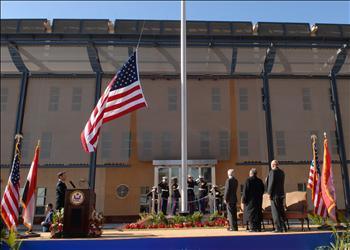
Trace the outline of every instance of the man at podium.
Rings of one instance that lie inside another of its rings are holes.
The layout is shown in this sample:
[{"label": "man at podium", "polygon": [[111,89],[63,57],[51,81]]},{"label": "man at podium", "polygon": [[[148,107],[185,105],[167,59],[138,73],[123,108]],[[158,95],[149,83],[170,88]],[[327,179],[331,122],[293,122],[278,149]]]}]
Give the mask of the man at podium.
[{"label": "man at podium", "polygon": [[56,210],[61,210],[61,208],[64,208],[65,197],[65,193],[67,189],[67,187],[65,183],[66,177],[66,172],[64,171],[57,173],[58,178],[58,182],[56,186]]}]

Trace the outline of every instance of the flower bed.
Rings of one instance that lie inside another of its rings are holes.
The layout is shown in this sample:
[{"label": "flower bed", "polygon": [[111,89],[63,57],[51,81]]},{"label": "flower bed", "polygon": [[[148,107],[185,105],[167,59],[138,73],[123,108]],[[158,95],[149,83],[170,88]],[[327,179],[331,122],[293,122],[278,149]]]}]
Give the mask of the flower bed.
[{"label": "flower bed", "polygon": [[197,212],[192,215],[187,216],[183,216],[177,215],[169,218],[165,217],[162,213],[156,214],[140,214],[140,219],[135,223],[126,224],[125,229],[162,229],[169,228],[173,229],[173,228],[177,229],[182,228],[191,228],[214,227],[227,227],[228,223],[227,219],[222,215],[215,213],[211,215],[207,218],[204,218],[202,214]]}]

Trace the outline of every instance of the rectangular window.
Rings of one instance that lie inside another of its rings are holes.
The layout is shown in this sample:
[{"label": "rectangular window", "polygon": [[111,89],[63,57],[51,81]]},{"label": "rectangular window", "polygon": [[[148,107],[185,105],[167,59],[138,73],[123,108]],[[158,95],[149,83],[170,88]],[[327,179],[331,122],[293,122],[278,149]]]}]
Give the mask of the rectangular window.
[{"label": "rectangular window", "polygon": [[248,142],[248,132],[242,131],[240,131],[239,134],[239,148],[240,156],[247,156],[249,155]]},{"label": "rectangular window", "polygon": [[218,88],[212,88],[212,111],[220,111],[221,109],[221,100],[220,89]]},{"label": "rectangular window", "polygon": [[177,89],[174,87],[169,87],[168,90],[168,111],[176,111],[177,109]]},{"label": "rectangular window", "polygon": [[82,88],[80,87],[75,87],[73,88],[72,97],[72,111],[80,111],[81,109],[82,92]]},{"label": "rectangular window", "polygon": [[112,145],[112,140],[111,136],[109,132],[105,132],[101,133],[101,158],[104,159],[109,159],[111,157]]},{"label": "rectangular window", "polygon": [[1,104],[0,109],[1,112],[6,111],[7,107],[8,97],[8,88],[1,88],[1,92],[0,95],[1,93],[0,100]]},{"label": "rectangular window", "polygon": [[49,106],[48,110],[51,111],[58,111],[59,102],[59,98],[60,90],[58,87],[52,87],[50,88],[49,99]]},{"label": "rectangular window", "polygon": [[146,156],[151,156],[152,154],[152,133],[150,132],[144,132],[143,135],[143,154]]},{"label": "rectangular window", "polygon": [[29,158],[29,154],[30,138],[30,133],[24,133],[23,138],[22,146],[21,151],[21,156],[23,160],[28,160]]},{"label": "rectangular window", "polygon": [[334,130],[330,132],[329,145],[331,152],[332,155],[337,155],[338,153],[338,148],[337,139],[336,130],[335,132]]},{"label": "rectangular window", "polygon": [[228,159],[229,153],[229,144],[230,140],[228,131],[220,131],[219,134],[219,145],[220,155],[222,159]]},{"label": "rectangular window", "polygon": [[148,186],[141,186],[140,189],[140,213],[147,212],[147,213],[150,212],[149,204],[147,200],[147,195],[150,191]]},{"label": "rectangular window", "polygon": [[52,137],[52,133],[50,132],[45,132],[42,134],[41,141],[41,150],[40,155],[41,159],[49,159],[51,155]]},{"label": "rectangular window", "polygon": [[170,133],[168,132],[164,132],[161,137],[162,153],[163,157],[170,157],[171,155],[171,147],[172,137]]},{"label": "rectangular window", "polygon": [[248,89],[246,88],[239,88],[239,107],[240,111],[247,111],[248,109]]},{"label": "rectangular window", "polygon": [[209,145],[210,147],[209,140],[209,132],[205,131],[201,131],[203,132],[200,132],[200,153],[202,157],[208,157],[210,156]]},{"label": "rectangular window", "polygon": [[285,137],[285,135],[284,131],[276,131],[276,143],[277,151],[277,155],[281,156],[285,156],[286,154]]},{"label": "rectangular window", "polygon": [[124,158],[130,158],[131,152],[131,133],[129,132],[123,132],[122,137],[121,153],[121,157]]},{"label": "rectangular window", "polygon": [[302,97],[303,109],[306,111],[310,111],[312,109],[311,100],[311,92],[310,88],[303,88],[302,91]]},{"label": "rectangular window", "polygon": [[306,190],[306,183],[298,183],[297,186],[297,190],[303,192],[307,191]]},{"label": "rectangular window", "polygon": [[45,213],[45,206],[46,200],[47,188],[43,187],[39,187],[37,188],[37,192],[36,205],[35,214],[40,215],[44,215]]}]

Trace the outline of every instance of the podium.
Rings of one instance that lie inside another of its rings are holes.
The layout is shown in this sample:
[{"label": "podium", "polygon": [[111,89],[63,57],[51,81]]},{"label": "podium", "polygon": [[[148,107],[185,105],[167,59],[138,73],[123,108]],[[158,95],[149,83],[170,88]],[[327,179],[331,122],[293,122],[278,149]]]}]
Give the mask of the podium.
[{"label": "podium", "polygon": [[89,189],[67,189],[65,196],[64,216],[63,229],[63,237],[87,237],[89,232],[89,223],[90,217],[95,207],[95,199],[96,197],[94,191]]}]

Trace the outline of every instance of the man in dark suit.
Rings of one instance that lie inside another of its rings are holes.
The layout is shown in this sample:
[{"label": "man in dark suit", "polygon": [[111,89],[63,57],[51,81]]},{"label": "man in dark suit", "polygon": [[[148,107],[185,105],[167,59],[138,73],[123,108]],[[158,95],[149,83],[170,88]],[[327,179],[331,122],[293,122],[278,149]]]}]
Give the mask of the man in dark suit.
[{"label": "man in dark suit", "polygon": [[283,171],[278,167],[279,164],[277,160],[273,160],[271,163],[271,169],[269,173],[268,179],[268,183],[267,192],[269,194],[271,202],[271,210],[273,219],[276,229],[274,232],[279,232],[288,231],[284,222],[285,221],[284,200],[285,196],[284,187],[285,176]]},{"label": "man in dark suit", "polygon": [[53,205],[50,203],[49,203],[46,208],[46,215],[44,221],[41,222],[41,224],[43,232],[49,232],[50,228],[51,224],[52,226],[53,218]]},{"label": "man in dark suit", "polygon": [[228,178],[226,181],[225,185],[224,200],[226,204],[227,208],[227,215],[229,222],[229,226],[228,230],[231,231],[238,231],[237,218],[237,206],[236,208],[237,198],[236,193],[237,191],[238,183],[237,179],[233,177],[234,170],[232,169],[227,170]]},{"label": "man in dark suit", "polygon": [[257,170],[254,168],[249,171],[249,177],[246,181],[244,186],[242,198],[242,202],[245,204],[244,213],[245,216],[249,222],[250,232],[261,232],[262,210],[262,205],[264,189],[265,189],[262,180],[257,177]]},{"label": "man in dark suit", "polygon": [[64,208],[65,199],[65,195],[67,188],[66,183],[65,185],[66,176],[66,172],[62,171],[64,172],[60,172],[57,174],[58,178],[58,182],[56,186],[56,210],[61,210],[61,208]]}]

